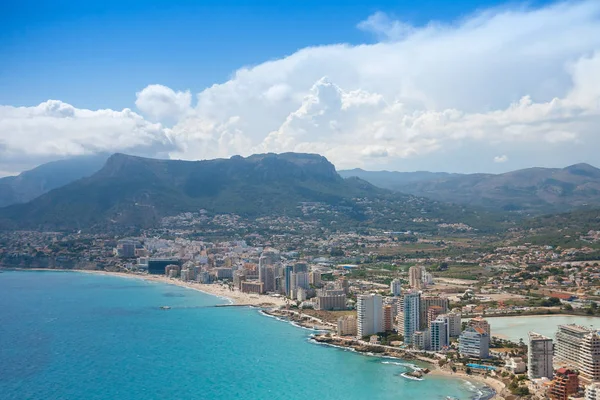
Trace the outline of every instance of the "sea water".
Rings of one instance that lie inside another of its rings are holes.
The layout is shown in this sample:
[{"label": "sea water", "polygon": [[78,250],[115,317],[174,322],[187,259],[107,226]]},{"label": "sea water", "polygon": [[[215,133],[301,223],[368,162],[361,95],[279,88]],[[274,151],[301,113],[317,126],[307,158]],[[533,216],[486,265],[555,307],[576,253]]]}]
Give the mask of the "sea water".
[{"label": "sea water", "polygon": [[[258,309],[239,307],[213,307],[225,301],[187,288],[135,279],[71,272],[6,271],[0,274],[0,399],[240,399],[362,399],[464,399],[483,398],[491,393],[464,380],[430,376],[419,382],[400,377],[411,365],[400,361],[367,356],[310,342],[310,331],[261,315]],[[171,306],[170,310],[161,310],[160,306]]]}]

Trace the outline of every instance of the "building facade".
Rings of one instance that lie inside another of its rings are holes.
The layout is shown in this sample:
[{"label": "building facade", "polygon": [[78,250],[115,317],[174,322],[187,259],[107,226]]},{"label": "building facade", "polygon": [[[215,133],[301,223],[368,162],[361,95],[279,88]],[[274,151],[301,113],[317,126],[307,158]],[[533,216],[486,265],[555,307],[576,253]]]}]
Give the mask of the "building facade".
[{"label": "building facade", "polygon": [[375,294],[369,294],[367,295],[360,295],[357,299],[357,337],[362,338],[365,336],[375,334],[383,331],[383,325],[382,304],[383,306],[382,296]]},{"label": "building facade", "polygon": [[573,370],[565,368],[559,368],[556,373],[548,389],[547,396],[552,400],[568,400],[569,396],[578,392],[579,382],[577,373]]},{"label": "building facade", "polygon": [[396,297],[401,295],[402,290],[401,286],[402,284],[400,279],[394,279],[390,284],[390,290],[392,294],[392,295]]},{"label": "building facade", "polygon": [[348,335],[355,336],[357,335],[357,318],[352,315],[348,316],[343,316],[338,318],[337,325],[337,334],[340,336],[344,336]]},{"label": "building facade", "polygon": [[552,339],[534,332],[529,332],[528,355],[528,375],[529,379],[547,378],[552,379],[553,375],[553,360],[554,348]]},{"label": "building facade", "polygon": [[405,344],[412,344],[413,334],[420,329],[420,293],[413,291],[404,294],[403,305],[403,312],[402,310],[403,318],[403,332]]},{"label": "building facade", "polygon": [[435,320],[431,322],[429,329],[430,333],[430,349],[437,352],[442,350],[448,346],[450,341],[449,338],[449,321],[447,315],[439,315]]},{"label": "building facade", "polygon": [[489,348],[490,338],[486,331],[481,328],[469,327],[463,331],[459,337],[459,352],[462,356],[480,358],[489,358]]}]

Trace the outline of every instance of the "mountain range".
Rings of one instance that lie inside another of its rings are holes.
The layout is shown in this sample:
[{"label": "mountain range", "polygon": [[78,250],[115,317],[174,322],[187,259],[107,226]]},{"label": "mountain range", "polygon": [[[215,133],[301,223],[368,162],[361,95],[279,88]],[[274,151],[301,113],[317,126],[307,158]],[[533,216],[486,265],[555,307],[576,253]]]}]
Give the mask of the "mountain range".
[{"label": "mountain range", "polygon": [[25,203],[51,190],[65,185],[76,180],[89,176],[98,171],[105,163],[109,155],[107,154],[99,154],[97,155],[76,157],[47,163],[28,171],[26,171],[17,176],[12,176],[0,178],[0,207],[4,207],[10,205],[20,203]]},{"label": "mountain range", "polygon": [[237,156],[231,158],[201,161],[160,160],[118,154],[112,155],[101,169],[91,176],[77,180],[40,196],[26,204],[17,204],[0,209],[0,225],[46,229],[76,229],[93,226],[112,225],[152,226],[163,216],[204,209],[217,213],[234,213],[247,216],[254,216],[279,213],[284,214],[297,214],[299,202],[320,202],[345,208],[347,214],[360,219],[358,207],[351,200],[356,197],[386,192],[360,179],[343,179],[337,173],[334,166],[320,155],[285,153],[281,154],[260,154],[245,158]]},{"label": "mountain range", "polygon": [[74,229],[118,227],[154,227],[162,217],[204,209],[213,213],[233,213],[248,217],[271,215],[306,216],[302,203],[318,203],[321,214],[310,214],[325,224],[359,223],[398,230],[435,230],[437,225],[463,222],[477,229],[484,230],[495,224],[505,222],[509,211],[519,211],[519,215],[533,215],[567,211],[581,207],[600,205],[600,170],[587,164],[578,164],[563,169],[533,168],[501,174],[458,174],[427,172],[403,172],[351,170],[337,172],[333,164],[320,155],[294,153],[270,154],[199,161],[161,160],[119,154],[78,158],[45,164],[18,176],[0,179],[2,205],[14,203],[0,209],[0,229]]},{"label": "mountain range", "polygon": [[563,168],[530,168],[499,174],[457,174],[422,172],[402,172],[351,170],[339,171],[342,177],[356,176],[380,187],[396,191],[425,197],[439,201],[480,207],[500,211],[517,211],[534,214],[561,212],[584,206],[600,206],[600,170],[588,164],[578,164]]}]

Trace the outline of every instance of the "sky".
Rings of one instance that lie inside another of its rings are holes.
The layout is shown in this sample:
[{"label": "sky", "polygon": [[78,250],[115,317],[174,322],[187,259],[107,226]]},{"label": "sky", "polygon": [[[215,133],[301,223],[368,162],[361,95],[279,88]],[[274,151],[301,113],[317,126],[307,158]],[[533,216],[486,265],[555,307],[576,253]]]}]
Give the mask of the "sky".
[{"label": "sky", "polygon": [[600,7],[598,0],[506,2],[490,0],[354,1],[149,1],[20,1],[0,3],[0,176],[13,175],[48,161],[86,154],[120,152],[152,157],[195,160],[268,152],[307,152],[323,154],[340,169],[357,167],[372,170],[475,172],[502,172],[534,166],[561,167],[585,161],[596,166],[596,150],[600,144]]}]

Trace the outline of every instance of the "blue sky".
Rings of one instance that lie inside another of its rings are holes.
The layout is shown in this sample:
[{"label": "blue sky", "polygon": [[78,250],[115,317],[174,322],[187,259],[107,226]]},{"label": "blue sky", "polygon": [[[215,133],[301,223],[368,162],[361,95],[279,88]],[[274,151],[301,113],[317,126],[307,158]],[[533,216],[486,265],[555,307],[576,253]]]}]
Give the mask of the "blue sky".
[{"label": "blue sky", "polygon": [[[506,2],[492,0],[348,1],[236,1],[228,0],[206,1],[33,1],[3,1],[0,10],[0,68],[0,104],[20,106],[34,105],[49,99],[57,99],[85,108],[107,108],[120,109],[131,106],[135,99],[135,93],[150,84],[159,83],[177,90],[190,89],[194,94],[213,84],[226,81],[236,69],[285,56],[305,47],[338,43],[373,43],[373,35],[355,28],[357,24],[375,12],[381,11],[418,26],[432,21],[453,21],[487,7],[506,6]],[[548,2],[529,1],[529,7]]]},{"label": "blue sky", "polygon": [[517,1],[435,0],[409,1],[126,1],[20,1],[0,1],[0,176],[16,174],[44,162],[86,154],[120,152],[156,157],[196,160],[266,152],[309,152],[323,154],[339,168],[468,172],[501,172],[534,166],[561,167],[580,162],[596,164],[600,119],[600,0]]}]

